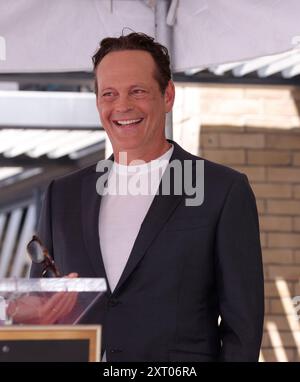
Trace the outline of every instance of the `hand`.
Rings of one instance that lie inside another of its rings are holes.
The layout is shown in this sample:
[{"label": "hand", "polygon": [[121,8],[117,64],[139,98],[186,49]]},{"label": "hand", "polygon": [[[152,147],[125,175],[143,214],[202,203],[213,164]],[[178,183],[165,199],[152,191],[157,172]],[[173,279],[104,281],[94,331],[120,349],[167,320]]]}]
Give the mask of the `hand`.
[{"label": "hand", "polygon": [[[49,297],[43,296],[31,295],[23,296],[15,300],[9,302],[7,310],[8,316],[12,318],[14,323],[38,325],[48,325],[53,324],[67,316],[73,309],[76,303],[78,292],[58,292]],[[70,273],[66,278],[74,278],[78,277],[78,273]]]}]

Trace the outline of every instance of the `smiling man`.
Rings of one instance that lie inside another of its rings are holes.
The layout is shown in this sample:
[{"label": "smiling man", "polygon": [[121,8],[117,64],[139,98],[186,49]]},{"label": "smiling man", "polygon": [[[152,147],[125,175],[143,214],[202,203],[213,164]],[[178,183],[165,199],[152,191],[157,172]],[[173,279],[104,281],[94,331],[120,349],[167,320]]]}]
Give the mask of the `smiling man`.
[{"label": "smiling man", "polygon": [[141,50],[123,50],[121,51],[114,51],[104,56],[99,64],[100,57],[95,57],[97,89],[97,105],[102,123],[111,141],[116,161],[119,162],[119,152],[126,152],[128,161],[140,159],[148,162],[159,157],[171,147],[165,136],[165,114],[172,109],[175,93],[173,81],[162,84],[163,90],[155,77],[157,70],[154,60],[149,52]]},{"label": "smiling man", "polygon": [[[112,142],[113,154],[110,158],[111,165],[105,169],[105,161],[52,181],[47,191],[38,229],[38,234],[49,250],[64,275],[75,271],[81,277],[106,277],[109,291],[84,319],[84,323],[99,323],[103,325],[102,355],[109,361],[257,361],[261,342],[264,310],[263,274],[258,220],[255,199],[245,175],[231,169],[195,156],[185,151],[175,142],[165,138],[165,120],[174,103],[175,91],[171,76],[168,51],[151,37],[141,33],[132,33],[126,36],[103,39],[93,59],[96,84],[97,106],[102,124]],[[200,183],[204,190],[204,198],[201,203],[190,205],[186,203],[187,194],[183,184],[186,180],[186,164],[191,164],[191,184]],[[170,186],[169,193],[160,193],[165,180],[178,177],[175,189]],[[143,193],[133,192],[132,184],[147,184]],[[99,180],[105,179],[105,193],[95,189]],[[204,164],[204,176],[197,172],[199,162]],[[33,264],[31,275],[39,275],[38,266]],[[180,165],[171,173],[170,169],[175,162]]]}]

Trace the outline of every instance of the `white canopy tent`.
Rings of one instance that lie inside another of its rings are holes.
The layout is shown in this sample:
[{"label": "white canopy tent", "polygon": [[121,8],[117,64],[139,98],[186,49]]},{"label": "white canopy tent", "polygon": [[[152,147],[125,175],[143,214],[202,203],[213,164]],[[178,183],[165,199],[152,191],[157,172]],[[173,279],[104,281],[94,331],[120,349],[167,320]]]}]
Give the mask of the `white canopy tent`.
[{"label": "white canopy tent", "polygon": [[300,5],[299,0],[169,0],[14,0],[0,0],[0,73],[87,71],[92,69],[91,58],[101,39],[107,36],[119,36],[125,27],[152,35],[169,47],[172,54],[174,71],[180,71],[246,59],[283,52],[293,48],[300,40],[300,29],[299,25]]},{"label": "white canopy tent", "polygon": [[[79,72],[92,70],[92,56],[102,38],[109,36],[119,36],[122,32],[127,33],[132,30],[149,34],[168,47],[172,57],[173,71],[193,71],[210,66],[233,62],[288,51],[300,42],[300,30],[299,26],[300,4],[298,0],[159,0],[0,0],[0,74],[11,73],[36,73]],[[168,137],[172,137],[171,116],[168,115],[166,132]]]}]

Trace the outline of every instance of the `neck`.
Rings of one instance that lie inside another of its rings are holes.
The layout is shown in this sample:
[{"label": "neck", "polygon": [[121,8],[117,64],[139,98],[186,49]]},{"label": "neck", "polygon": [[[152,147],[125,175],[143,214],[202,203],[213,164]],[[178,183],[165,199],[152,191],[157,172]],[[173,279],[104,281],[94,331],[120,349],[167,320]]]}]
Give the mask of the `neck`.
[{"label": "neck", "polygon": [[137,149],[131,150],[125,149],[127,150],[114,150],[114,160],[118,163],[124,165],[135,164],[131,162],[138,161],[142,161],[146,163],[156,159],[161,156],[165,153],[170,149],[171,145],[166,139],[158,146],[154,146],[156,147],[151,149],[145,150]]}]

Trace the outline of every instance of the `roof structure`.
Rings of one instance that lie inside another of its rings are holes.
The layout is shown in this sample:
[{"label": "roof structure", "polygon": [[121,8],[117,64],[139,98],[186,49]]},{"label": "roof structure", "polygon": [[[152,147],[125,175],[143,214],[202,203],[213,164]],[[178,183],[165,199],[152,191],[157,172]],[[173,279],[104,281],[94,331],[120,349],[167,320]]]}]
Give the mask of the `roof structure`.
[{"label": "roof structure", "polygon": [[18,91],[0,91],[0,187],[8,184],[37,174],[47,167],[64,163],[68,164],[92,153],[104,149],[105,139],[105,134],[99,123],[99,119],[95,106],[95,95],[91,93],[62,92]]},{"label": "roof structure", "polygon": [[175,74],[175,78],[179,81],[198,82],[208,82],[241,83],[264,84],[289,85],[300,85],[300,50],[296,46],[294,49],[278,54],[270,55],[248,60],[227,63],[205,67],[196,68]]}]

